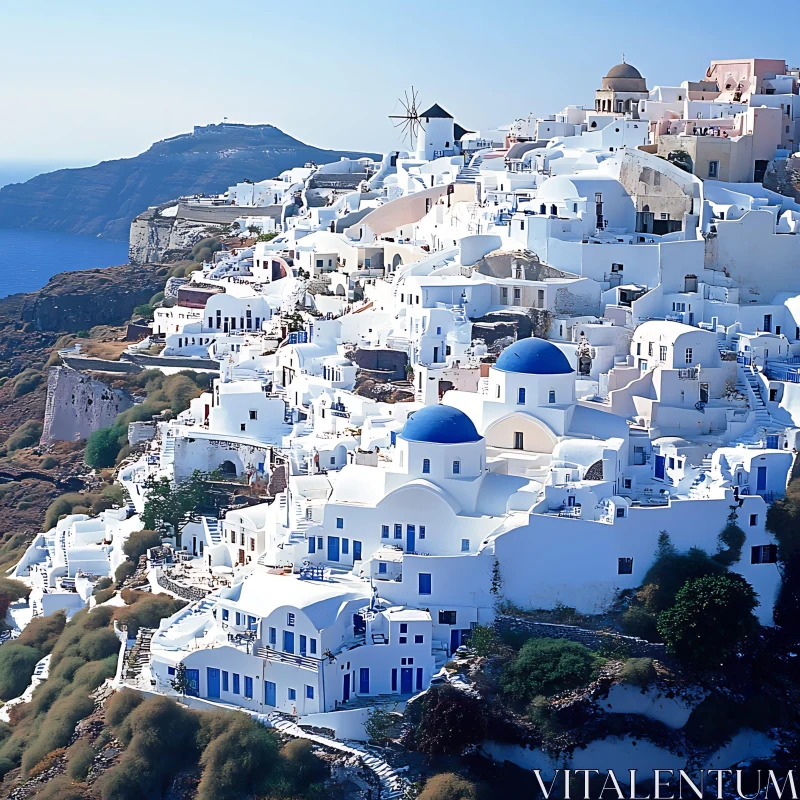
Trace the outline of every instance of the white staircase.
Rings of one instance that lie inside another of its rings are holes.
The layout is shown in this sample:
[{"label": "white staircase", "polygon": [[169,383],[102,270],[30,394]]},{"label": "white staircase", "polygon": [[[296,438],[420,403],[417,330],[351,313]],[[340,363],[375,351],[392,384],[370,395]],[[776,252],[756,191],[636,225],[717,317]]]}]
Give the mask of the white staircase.
[{"label": "white staircase", "polygon": [[223,535],[220,521],[216,518],[208,516],[203,516],[203,525],[206,537],[209,545],[214,546],[221,544]]},{"label": "white staircase", "polygon": [[174,466],[175,441],[173,436],[165,436],[162,442],[160,454],[160,466],[163,468]]},{"label": "white staircase", "polygon": [[778,433],[785,430],[785,426],[776,423],[772,418],[762,396],[762,384],[753,366],[750,365],[743,368],[743,372],[748,385],[751,389],[755,398],[755,424],[757,429],[764,429],[769,433]]},{"label": "white staircase", "polygon": [[339,741],[307,732],[291,719],[275,711],[267,716],[271,726],[285,735],[297,738],[303,738],[316,744],[344,753],[358,757],[378,778],[380,782],[380,800],[396,800],[404,795],[407,782],[384,760],[378,754],[380,749],[354,742],[346,744]]}]

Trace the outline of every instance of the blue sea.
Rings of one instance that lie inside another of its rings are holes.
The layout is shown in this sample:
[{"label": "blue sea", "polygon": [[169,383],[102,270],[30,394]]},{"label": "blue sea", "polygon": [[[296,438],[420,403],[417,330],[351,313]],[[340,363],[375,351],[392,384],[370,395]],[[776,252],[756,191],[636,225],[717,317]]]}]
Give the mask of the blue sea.
[{"label": "blue sea", "polygon": [[31,292],[43,287],[53,275],[62,272],[121,265],[128,262],[128,243],[110,241],[93,237],[41,231],[0,228],[0,297],[22,292]]},{"label": "blue sea", "polygon": [[[32,230],[0,229],[0,297],[23,292],[31,292],[43,287],[53,275],[62,272],[121,265],[128,262],[128,245],[123,242],[114,242],[87,236],[80,236]],[[81,164],[62,162],[0,161],[0,187],[8,183],[23,182],[39,174],[64,167],[77,166]]]}]

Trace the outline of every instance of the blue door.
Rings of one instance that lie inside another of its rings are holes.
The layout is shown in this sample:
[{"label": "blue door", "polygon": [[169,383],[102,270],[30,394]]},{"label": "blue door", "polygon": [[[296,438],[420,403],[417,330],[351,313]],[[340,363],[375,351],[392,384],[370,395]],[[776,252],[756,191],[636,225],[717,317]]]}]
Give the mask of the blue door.
[{"label": "blue door", "polygon": [[413,668],[401,668],[401,694],[411,694],[413,691]]},{"label": "blue door", "polygon": [[411,553],[415,552],[415,525],[406,525],[407,536],[406,547],[406,552]]},{"label": "blue door", "polygon": [[778,449],[778,435],[767,435],[766,440],[766,445],[768,449]]},{"label": "blue door", "polygon": [[276,683],[269,681],[265,681],[265,704],[271,706],[276,706]]},{"label": "blue door", "polygon": [[461,631],[458,629],[451,629],[450,640],[450,654],[452,655],[458,648],[461,644]]},{"label": "blue door", "polygon": [[187,684],[186,695],[198,697],[199,695],[199,669],[186,669],[186,678]]},{"label": "blue door", "polygon": [[294,633],[290,631],[284,630],[283,633],[283,652],[290,653],[294,654]]},{"label": "blue door", "polygon": [[767,468],[760,465],[757,469],[757,482],[756,491],[765,491],[767,482]]},{"label": "blue door", "polygon": [[664,479],[665,475],[665,456],[656,455],[655,460],[655,479]]},{"label": "blue door", "polygon": [[340,559],[339,552],[340,554],[340,542],[339,537],[328,536],[328,552],[327,557],[328,561],[333,561],[338,562]]},{"label": "blue door", "polygon": [[220,697],[220,669],[208,667],[207,670],[207,697],[212,699]]},{"label": "blue door", "polygon": [[349,701],[350,697],[350,674],[348,673],[343,676],[343,703]]},{"label": "blue door", "polygon": [[369,694],[370,674],[369,668],[361,668],[359,676],[360,681],[359,686],[359,693],[364,695]]},{"label": "blue door", "polygon": [[353,542],[353,562],[357,561],[362,560],[362,545],[361,541],[355,540]]}]

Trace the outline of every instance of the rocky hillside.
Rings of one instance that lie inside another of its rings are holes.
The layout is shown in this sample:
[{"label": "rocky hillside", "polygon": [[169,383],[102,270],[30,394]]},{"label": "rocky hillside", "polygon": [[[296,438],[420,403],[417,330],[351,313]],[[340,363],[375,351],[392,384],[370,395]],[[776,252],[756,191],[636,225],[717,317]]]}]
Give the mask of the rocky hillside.
[{"label": "rocky hillside", "polygon": [[186,194],[219,192],[244,179],[258,180],[273,177],[286,169],[312,161],[323,163],[337,160],[342,156],[359,157],[365,154],[326,150],[307,145],[270,125],[243,125],[221,124],[195,128],[193,132],[159,141],[137,157],[104,162],[89,168],[59,170],[38,176],[24,183],[8,185],[0,189],[0,227],[43,229],[73,234],[99,235],[114,240],[127,241],[131,220],[147,208]]},{"label": "rocky hillside", "polygon": [[136,306],[146,303],[155,294],[163,289],[166,279],[167,268],[152,264],[145,268],[124,265],[118,267],[89,270],[71,273],[61,273],[53,277],[43,289],[25,296],[21,311],[21,320],[37,331],[54,331],[73,333],[100,325],[119,325],[128,320]]}]

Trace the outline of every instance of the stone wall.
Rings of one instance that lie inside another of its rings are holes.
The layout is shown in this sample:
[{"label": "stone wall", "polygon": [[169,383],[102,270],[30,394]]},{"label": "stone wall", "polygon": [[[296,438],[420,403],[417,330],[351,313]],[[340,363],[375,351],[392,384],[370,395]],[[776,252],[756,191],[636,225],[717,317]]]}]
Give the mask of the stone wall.
[{"label": "stone wall", "polygon": [[133,399],[125,392],[113,389],[103,382],[66,367],[51,367],[48,372],[48,387],[43,429],[41,443],[46,446],[55,441],[72,441],[76,439],[86,439],[94,431],[112,425],[118,414],[133,406]]},{"label": "stone wall", "polygon": [[406,379],[406,366],[408,362],[408,357],[406,353],[397,350],[376,348],[362,349],[358,348],[355,352],[353,359],[359,368],[374,374],[369,375],[373,380],[400,381]]},{"label": "stone wall", "polygon": [[598,650],[602,647],[624,647],[630,657],[648,657],[663,661],[667,660],[666,649],[663,644],[649,642],[640,638],[604,631],[581,628],[577,626],[533,621],[517,616],[499,615],[494,625],[500,630],[522,631],[534,638],[550,638],[565,639],[581,643],[593,650]]}]

